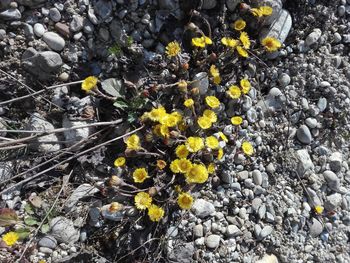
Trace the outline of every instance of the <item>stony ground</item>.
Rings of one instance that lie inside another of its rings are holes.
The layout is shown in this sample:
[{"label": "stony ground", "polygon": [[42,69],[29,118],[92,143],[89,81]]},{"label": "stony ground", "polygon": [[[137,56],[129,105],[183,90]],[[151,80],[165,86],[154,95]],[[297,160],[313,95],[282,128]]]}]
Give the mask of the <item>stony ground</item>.
[{"label": "stony ground", "polygon": [[[136,117],[116,110],[106,99],[87,95],[80,88],[80,81],[91,74],[103,79],[115,77],[125,80],[130,89],[144,85],[150,76],[160,82],[172,76],[162,65],[161,57],[168,42],[174,39],[186,41],[186,27],[190,21],[214,38],[226,31],[225,23],[236,20],[241,1],[229,0],[178,1],[172,0],[78,0],[58,1],[36,0],[1,0],[0,6],[0,159],[1,208],[14,210],[20,219],[14,226],[4,223],[3,209],[0,213],[0,231],[2,235],[12,229],[24,229],[28,234],[12,248],[1,243],[0,262],[7,262],[284,262],[350,262],[350,110],[349,27],[350,1],[282,0],[245,1],[252,5],[262,2],[275,8],[274,15],[257,36],[272,34],[284,43],[282,49],[267,56],[249,59],[232,67],[232,71],[250,77],[253,87],[242,103],[241,110],[245,118],[238,135],[253,140],[256,153],[248,159],[242,153],[236,152],[235,144],[229,145],[221,168],[218,173],[194,193],[195,202],[190,212],[174,211],[168,221],[155,226],[144,225],[136,220],[137,212],[131,207],[123,215],[107,213],[104,207],[112,200],[102,185],[113,171],[113,161],[121,143],[102,144],[135,128],[117,120]],[[59,129],[66,131],[37,136],[31,131]],[[226,125],[223,132],[229,137],[234,131],[232,125]],[[234,109],[227,107],[224,114],[231,116]],[[26,136],[34,136],[29,140],[20,141]],[[109,125],[92,125],[108,121]],[[84,128],[73,129],[84,124]],[[19,133],[15,130],[29,131]]]}]

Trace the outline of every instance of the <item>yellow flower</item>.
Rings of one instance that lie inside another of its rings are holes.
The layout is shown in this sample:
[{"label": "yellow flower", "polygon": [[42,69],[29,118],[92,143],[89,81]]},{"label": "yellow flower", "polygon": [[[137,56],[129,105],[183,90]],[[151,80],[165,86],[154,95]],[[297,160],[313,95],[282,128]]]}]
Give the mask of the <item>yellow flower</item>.
[{"label": "yellow flower", "polygon": [[214,84],[218,85],[219,83],[220,85],[221,79],[219,71],[215,65],[211,65],[210,69],[210,73],[213,77]]},{"label": "yellow flower", "polygon": [[144,210],[150,207],[152,202],[152,198],[148,193],[144,192],[140,192],[135,195],[134,200],[136,208],[140,210]]},{"label": "yellow flower", "polygon": [[170,57],[174,57],[178,55],[181,51],[181,49],[179,43],[176,41],[174,41],[167,44],[166,49],[165,53]]},{"label": "yellow flower", "polygon": [[114,166],[119,167],[124,166],[126,162],[126,159],[123,157],[118,157],[114,162]]},{"label": "yellow flower", "polygon": [[208,178],[208,172],[206,168],[203,164],[193,164],[191,169],[185,174],[186,182],[189,183],[204,183]]},{"label": "yellow flower", "polygon": [[216,169],[216,168],[214,163],[211,163],[209,164],[207,169],[209,174],[214,174]]},{"label": "yellow flower", "polygon": [[259,9],[260,13],[264,16],[268,16],[272,14],[273,10],[272,7],[268,6],[260,6]]},{"label": "yellow flower", "polygon": [[164,210],[156,205],[152,204],[148,209],[148,215],[151,221],[156,222],[158,222],[162,217],[163,219],[164,214]]},{"label": "yellow flower", "polygon": [[249,37],[247,33],[243,31],[242,33],[241,31],[240,37],[239,37],[242,44],[245,49],[249,49],[251,44]]},{"label": "yellow flower", "polygon": [[165,138],[168,138],[170,135],[169,130],[167,126],[168,125],[162,125],[164,124],[160,125],[160,127],[159,131],[161,136]]},{"label": "yellow flower", "polygon": [[47,261],[43,259],[42,259],[37,263],[47,263]]},{"label": "yellow flower", "polygon": [[174,192],[181,193],[182,191],[181,186],[179,185],[175,185],[174,190],[176,191]]},{"label": "yellow flower", "polygon": [[178,164],[179,172],[182,173],[187,173],[192,167],[192,162],[187,159],[180,159],[178,160]]},{"label": "yellow flower", "polygon": [[162,170],[166,167],[167,163],[163,160],[157,160],[157,165],[158,169]]},{"label": "yellow flower", "polygon": [[220,132],[218,132],[219,137],[220,137],[223,141],[228,142],[228,139],[224,133]]},{"label": "yellow flower", "polygon": [[133,172],[133,176],[134,182],[139,183],[141,183],[145,181],[145,179],[149,178],[148,173],[145,168],[138,168]]},{"label": "yellow flower", "polygon": [[179,87],[180,91],[185,92],[187,91],[187,87],[188,85],[186,81],[184,80],[182,80],[178,82],[178,89]]},{"label": "yellow flower", "polygon": [[236,20],[233,24],[233,28],[238,31],[239,31],[243,30],[246,26],[246,22],[242,19],[240,19]]},{"label": "yellow flower", "polygon": [[167,127],[173,127],[177,125],[178,121],[178,117],[174,115],[170,114],[165,114],[163,118],[159,122]]},{"label": "yellow flower", "polygon": [[322,214],[324,210],[324,208],[322,206],[318,205],[317,204],[314,208],[317,214]]},{"label": "yellow flower", "polygon": [[186,99],[184,102],[184,106],[188,108],[192,107],[194,104],[194,103],[193,99]]},{"label": "yellow flower", "polygon": [[231,118],[231,123],[234,125],[238,125],[242,124],[243,120],[242,117],[238,116],[235,116]]},{"label": "yellow flower", "polygon": [[207,96],[205,99],[206,102],[209,107],[214,108],[218,108],[220,105],[220,101],[214,96]]},{"label": "yellow flower", "polygon": [[91,91],[97,84],[98,80],[97,78],[93,76],[88,76],[90,77],[85,78],[81,85],[82,90],[83,90],[87,92]]},{"label": "yellow flower", "polygon": [[239,55],[245,58],[249,57],[249,55],[247,51],[242,47],[241,46],[237,46],[236,49]]},{"label": "yellow flower", "polygon": [[214,84],[219,85],[220,84],[222,79],[221,78],[220,76],[216,76],[212,78],[214,79],[213,80]]},{"label": "yellow flower", "polygon": [[235,85],[231,85],[233,86],[230,86],[228,92],[227,90],[227,94],[233,99],[237,99],[240,98],[241,94],[241,91],[239,87]]},{"label": "yellow flower", "polygon": [[245,154],[249,156],[253,154],[254,153],[254,149],[251,143],[246,141],[245,140],[242,144],[242,149]]},{"label": "yellow flower", "polygon": [[167,114],[165,108],[161,106],[160,107],[152,109],[149,113],[148,116],[152,121],[159,121],[163,119]]},{"label": "yellow flower", "polygon": [[126,141],[127,149],[135,150],[139,150],[141,148],[140,141],[140,137],[135,134],[133,135],[131,135]]},{"label": "yellow flower", "polygon": [[9,232],[2,236],[2,240],[4,241],[7,246],[12,246],[18,241],[19,237],[20,236],[16,233],[11,231],[12,232]]},{"label": "yellow flower", "polygon": [[203,116],[204,116],[210,119],[211,122],[213,123],[217,121],[217,116],[215,112],[211,110],[207,109],[205,111],[204,109]]},{"label": "yellow flower", "polygon": [[179,158],[187,158],[187,157],[189,153],[189,151],[187,149],[186,145],[185,145],[181,144],[183,145],[178,145],[175,150],[176,156]]},{"label": "yellow flower", "polygon": [[174,173],[178,173],[180,172],[179,163],[179,159],[177,159],[173,160],[170,164],[170,170]]},{"label": "yellow flower", "polygon": [[210,148],[211,149],[217,149],[219,146],[219,142],[217,138],[213,136],[210,136],[206,138],[206,146]]},{"label": "yellow flower", "polygon": [[223,37],[221,40],[221,43],[226,46],[231,48],[235,48],[239,43],[239,41],[235,39],[227,37]]},{"label": "yellow flower", "polygon": [[205,116],[202,116],[198,118],[197,122],[200,127],[200,128],[205,129],[207,129],[211,127],[212,125],[211,119]]},{"label": "yellow flower", "polygon": [[178,197],[177,202],[180,208],[185,210],[189,210],[192,206],[193,202],[193,197],[188,193],[183,193],[185,192],[181,193],[180,193]]},{"label": "yellow flower", "polygon": [[203,139],[199,137],[189,137],[186,141],[185,145],[186,145],[188,151],[191,152],[197,152],[202,149],[203,149],[204,145]]},{"label": "yellow flower", "polygon": [[251,87],[251,85],[248,79],[243,79],[240,81],[240,85],[244,94],[247,94],[249,91]]},{"label": "yellow flower", "polygon": [[176,119],[176,124],[180,123],[182,121],[183,117],[184,116],[180,115],[182,114],[176,111],[175,111],[170,114],[170,115],[175,117]]},{"label": "yellow flower", "polygon": [[268,52],[273,52],[278,50],[281,46],[281,44],[279,40],[273,37],[265,37],[261,42],[261,43],[265,48]]},{"label": "yellow flower", "polygon": [[250,11],[254,16],[259,17],[259,18],[263,16],[262,11],[258,8],[251,8]]},{"label": "yellow flower", "polygon": [[198,47],[203,48],[207,45],[211,45],[212,44],[212,40],[209,37],[205,36],[201,36],[203,37],[192,38],[192,45]]},{"label": "yellow flower", "polygon": [[217,159],[220,160],[223,158],[224,153],[222,148],[221,147],[218,151]]}]

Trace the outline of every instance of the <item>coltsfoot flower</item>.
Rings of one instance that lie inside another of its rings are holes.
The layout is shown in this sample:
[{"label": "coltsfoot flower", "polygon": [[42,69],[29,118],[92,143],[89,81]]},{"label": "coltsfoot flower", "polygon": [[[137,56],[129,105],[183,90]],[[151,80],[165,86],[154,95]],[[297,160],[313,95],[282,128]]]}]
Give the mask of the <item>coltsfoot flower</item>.
[{"label": "coltsfoot flower", "polygon": [[278,50],[281,46],[281,44],[279,40],[273,37],[265,37],[261,42],[261,43],[265,48],[268,52],[273,52]]},{"label": "coltsfoot flower", "polygon": [[157,160],[157,163],[156,164],[158,169],[162,170],[166,167],[167,163],[163,160]]},{"label": "coltsfoot flower", "polygon": [[221,43],[225,46],[232,48],[236,48],[238,46],[239,42],[238,40],[231,38],[227,37],[224,37],[221,39]]},{"label": "coltsfoot flower", "polygon": [[180,208],[184,210],[190,210],[193,204],[193,197],[188,193],[182,192],[184,193],[180,193],[178,197],[177,202]]},{"label": "coltsfoot flower", "polygon": [[218,108],[220,105],[220,101],[214,96],[207,96],[205,99],[206,102],[208,106],[214,109],[214,108]]},{"label": "coltsfoot flower", "polygon": [[165,53],[170,57],[174,57],[178,55],[181,51],[181,48],[178,42],[176,41],[174,41],[167,44],[166,49]]},{"label": "coltsfoot flower", "polygon": [[214,150],[219,148],[219,142],[217,138],[213,136],[210,136],[206,138],[206,146],[209,147],[209,148]]},{"label": "coltsfoot flower", "polygon": [[199,137],[189,137],[186,141],[186,143],[185,144],[189,152],[197,152],[202,149],[203,149],[204,145],[203,139]]},{"label": "coltsfoot flower", "polygon": [[254,149],[251,143],[246,141],[245,140],[242,144],[242,149],[245,154],[249,156],[253,154],[254,153]]},{"label": "coltsfoot flower", "polygon": [[212,44],[212,40],[208,37],[203,35],[202,37],[192,38],[192,44],[193,46],[203,48],[207,46],[205,45],[210,45]]},{"label": "coltsfoot flower", "polygon": [[179,159],[178,164],[179,172],[182,173],[186,173],[192,168],[192,164],[190,160],[186,159]]},{"label": "coltsfoot flower", "polygon": [[236,49],[239,55],[245,58],[249,57],[249,55],[247,51],[242,47],[241,46],[237,46]]},{"label": "coltsfoot flower", "polygon": [[242,89],[242,91],[245,95],[246,94],[250,91],[251,85],[248,79],[243,79],[240,81],[240,85]]},{"label": "coltsfoot flower", "polygon": [[240,19],[236,20],[233,24],[233,28],[238,31],[239,31],[243,30],[246,26],[246,22],[242,19]]},{"label": "coltsfoot flower", "polygon": [[243,33],[242,31],[239,38],[242,44],[245,49],[249,49],[251,44],[249,37],[247,33],[243,31]]},{"label": "coltsfoot flower", "polygon": [[230,86],[228,92],[227,90],[227,94],[233,99],[237,99],[240,98],[241,94],[241,90],[238,86],[234,85]]},{"label": "coltsfoot flower", "polygon": [[133,150],[137,151],[137,150],[141,149],[140,139],[138,135],[134,134],[130,136],[126,141],[127,149]]},{"label": "coltsfoot flower", "polygon": [[88,76],[90,77],[85,78],[81,85],[82,90],[83,90],[87,92],[91,91],[94,87],[95,88],[98,82],[98,79],[97,78],[93,76]]},{"label": "coltsfoot flower", "polygon": [[148,193],[144,192],[140,192],[135,195],[134,200],[136,208],[140,210],[144,210],[150,207],[152,202],[152,198]]},{"label": "coltsfoot flower", "polygon": [[211,110],[207,109],[205,111],[204,109],[203,116],[204,116],[210,119],[211,122],[214,123],[217,121],[217,116],[215,112]]},{"label": "coltsfoot flower", "polygon": [[126,159],[123,157],[118,157],[114,162],[114,166],[119,167],[124,166],[126,162]]},{"label": "coltsfoot flower", "polygon": [[7,246],[12,246],[18,241],[19,237],[19,235],[15,232],[10,231],[10,232],[7,233],[2,236],[2,240],[4,241]]},{"label": "coltsfoot flower", "polygon": [[237,126],[242,124],[243,120],[242,117],[238,116],[235,116],[231,118],[231,122],[232,124]]},{"label": "coltsfoot flower", "polygon": [[192,107],[194,104],[194,103],[193,99],[186,99],[184,102],[184,106],[188,108]]},{"label": "coltsfoot flower", "polygon": [[202,116],[198,118],[197,122],[200,127],[200,128],[204,129],[208,129],[211,128],[212,124],[211,119],[205,116]]},{"label": "coltsfoot flower", "polygon": [[193,164],[191,169],[185,174],[186,182],[189,183],[203,183],[207,181],[208,177],[208,172],[206,167],[202,164]]},{"label": "coltsfoot flower", "polygon": [[189,154],[189,152],[186,146],[186,145],[181,144],[183,145],[178,145],[175,150],[176,156],[181,159],[182,158],[187,158],[187,157]]},{"label": "coltsfoot flower", "polygon": [[142,183],[148,178],[149,178],[147,170],[144,168],[137,168],[133,173],[133,178],[135,183]]},{"label": "coltsfoot flower", "polygon": [[160,221],[161,217],[162,219],[164,215],[164,209],[156,205],[152,204],[148,209],[148,215],[151,221],[156,222]]}]

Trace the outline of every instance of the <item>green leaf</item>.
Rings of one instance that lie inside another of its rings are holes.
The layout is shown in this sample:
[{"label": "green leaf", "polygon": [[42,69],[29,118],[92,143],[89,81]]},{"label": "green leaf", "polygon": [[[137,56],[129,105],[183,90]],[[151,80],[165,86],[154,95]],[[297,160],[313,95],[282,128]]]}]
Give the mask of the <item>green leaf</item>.
[{"label": "green leaf", "polygon": [[41,232],[45,234],[46,233],[50,230],[49,224],[43,224],[41,228]]},{"label": "green leaf", "polygon": [[31,215],[35,213],[34,212],[33,208],[31,204],[27,203],[24,208],[24,209],[26,213]]},{"label": "green leaf", "polygon": [[127,119],[128,122],[131,123],[133,123],[136,119],[137,121],[137,114],[135,113],[129,113]]},{"label": "green leaf", "polygon": [[0,211],[0,226],[9,226],[17,223],[18,219],[18,217],[15,211],[15,210],[8,208],[1,208]]},{"label": "green leaf", "polygon": [[18,234],[20,240],[22,240],[26,238],[30,235],[30,230],[26,228],[22,228],[18,229],[14,232]]},{"label": "green leaf", "polygon": [[37,225],[40,223],[33,217],[29,217],[31,216],[24,218],[24,223],[29,226],[32,226]]},{"label": "green leaf", "polygon": [[111,95],[118,98],[122,97],[125,93],[122,89],[123,84],[121,80],[114,78],[110,78],[101,82],[101,86],[104,91],[110,95]]},{"label": "green leaf", "polygon": [[114,106],[119,109],[125,109],[129,107],[129,106],[124,100],[120,99],[119,99],[115,101],[113,105]]}]

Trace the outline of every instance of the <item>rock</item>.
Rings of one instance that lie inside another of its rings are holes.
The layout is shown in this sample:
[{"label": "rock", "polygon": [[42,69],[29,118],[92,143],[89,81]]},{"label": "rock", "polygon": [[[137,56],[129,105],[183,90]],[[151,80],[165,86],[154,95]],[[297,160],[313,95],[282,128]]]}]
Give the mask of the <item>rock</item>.
[{"label": "rock", "polygon": [[0,3],[0,10],[8,9],[10,6],[10,4],[12,0],[1,0]]},{"label": "rock", "polygon": [[97,15],[103,20],[105,20],[111,16],[112,12],[112,2],[110,1],[102,0],[98,0],[94,6],[94,10]]},{"label": "rock", "polygon": [[318,109],[319,107],[320,112],[326,111],[325,110],[327,107],[327,99],[323,97],[322,97],[320,98],[319,99],[317,105]]},{"label": "rock", "polygon": [[336,174],[334,172],[330,171],[325,171],[324,170],[323,175],[326,181],[329,188],[333,190],[338,190],[340,186],[340,181]]},{"label": "rock", "polygon": [[228,225],[226,231],[227,238],[228,237],[236,237],[242,234],[241,230],[235,225]]},{"label": "rock", "polygon": [[52,32],[45,32],[42,37],[42,38],[47,45],[52,49],[56,51],[61,51],[65,46],[65,40],[60,36],[56,33]]},{"label": "rock", "polygon": [[284,73],[282,73],[279,77],[278,82],[279,80],[279,83],[283,88],[289,85],[291,80],[290,76],[288,74]]},{"label": "rock", "polygon": [[298,150],[296,153],[298,161],[297,171],[299,175],[299,176],[303,176],[308,170],[312,170],[314,169],[314,165],[307,150],[305,149],[301,149],[303,150]]},{"label": "rock", "polygon": [[263,258],[255,262],[256,263],[279,263],[279,262],[276,256],[272,254],[271,255],[267,254],[265,254]]},{"label": "rock", "polygon": [[21,5],[27,6],[30,7],[34,7],[45,2],[47,2],[47,0],[17,0],[16,2]]},{"label": "rock", "polygon": [[34,38],[34,32],[33,28],[30,24],[24,23],[23,23],[24,35],[25,36],[27,40],[33,40]]},{"label": "rock", "polygon": [[261,239],[261,240],[265,238],[270,235],[273,231],[273,228],[270,226],[268,225],[264,227],[259,234],[259,239]]},{"label": "rock", "polygon": [[209,84],[208,74],[205,72],[200,72],[196,74],[195,75],[193,79],[193,84],[192,82],[191,87],[195,88],[199,88],[199,92],[201,95],[205,95],[206,94],[208,90]]},{"label": "rock", "polygon": [[195,249],[193,243],[191,242],[187,242],[189,243],[185,243],[180,246],[178,245],[174,247],[172,246],[168,246],[168,255],[170,262],[185,263],[191,263],[193,262],[192,258],[194,253],[195,253]]},{"label": "rock", "polygon": [[298,140],[304,144],[310,144],[312,140],[312,136],[309,129],[306,125],[301,125],[297,131],[296,135],[297,135]]},{"label": "rock", "polygon": [[45,80],[55,76],[56,73],[58,73],[63,63],[62,59],[58,53],[51,51],[37,52],[34,48],[29,48],[23,53],[22,60],[22,64],[24,68],[32,74],[36,76],[41,80]]},{"label": "rock", "polygon": [[214,8],[217,4],[217,0],[203,0],[202,9],[206,10]]},{"label": "rock", "polygon": [[71,34],[70,31],[70,29],[68,25],[64,23],[59,22],[55,24],[55,28],[59,34],[60,34],[66,38],[69,38]]},{"label": "rock", "polygon": [[211,249],[214,249],[218,247],[220,243],[220,239],[221,239],[219,235],[213,234],[206,237],[205,242],[206,246]]},{"label": "rock", "polygon": [[52,249],[56,248],[57,244],[57,240],[52,236],[49,235],[45,236],[39,240],[38,245],[38,246],[42,247],[46,247]]},{"label": "rock", "polygon": [[259,170],[255,170],[252,172],[252,176],[253,178],[254,184],[258,185],[262,185],[262,181],[263,179],[260,171]]},{"label": "rock", "polygon": [[49,11],[49,16],[51,20],[55,22],[59,22],[61,20],[61,16],[60,11],[56,8],[51,8]]},{"label": "rock", "polygon": [[72,20],[70,24],[70,28],[73,32],[77,32],[81,30],[83,27],[84,21],[83,17],[82,17],[79,15],[73,15]]},{"label": "rock", "polygon": [[242,181],[248,178],[249,176],[249,172],[245,170],[237,173],[237,177],[239,181]]},{"label": "rock", "polygon": [[41,24],[40,23],[36,23],[34,26],[34,34],[38,37],[42,37],[43,35],[46,31],[45,27]]},{"label": "rock", "polygon": [[54,251],[50,248],[44,247],[40,247],[39,249],[39,253],[40,252],[47,254],[50,254]]},{"label": "rock", "polygon": [[0,19],[9,20],[20,20],[21,18],[21,13],[18,9],[14,8],[9,8],[11,9],[8,9],[4,11],[0,12]]},{"label": "rock", "polygon": [[255,123],[257,121],[258,117],[258,115],[255,109],[254,108],[250,108],[247,112],[246,114],[247,116],[247,120],[251,123]]},{"label": "rock", "polygon": [[276,111],[281,110],[284,104],[285,99],[286,99],[280,89],[276,88],[272,88],[269,92],[264,101],[259,101],[258,106],[260,106],[264,112],[269,110]]},{"label": "rock", "polygon": [[191,209],[193,213],[197,216],[201,218],[204,218],[215,212],[215,208],[213,204],[203,199],[196,199]]},{"label": "rock", "polygon": [[6,31],[4,29],[0,29],[0,41],[4,40],[6,36]]},{"label": "rock", "polygon": [[[277,17],[275,21],[271,24],[269,28],[266,28],[262,29],[260,34],[259,35],[260,40],[264,39],[266,37],[274,37],[278,39],[283,44],[288,35],[290,31],[292,24],[292,19],[288,11],[283,9],[277,15]],[[268,21],[270,20],[265,20]]]},{"label": "rock", "polygon": [[193,234],[195,238],[197,238],[202,237],[204,233],[203,227],[204,226],[200,224],[195,226],[194,226],[193,230]]},{"label": "rock", "polygon": [[61,217],[56,217],[51,220],[50,223],[51,235],[57,239],[57,241],[62,242],[68,244],[73,243],[79,240],[79,230],[75,229],[74,226],[73,222],[69,219],[59,216]]},{"label": "rock", "polygon": [[316,237],[320,235],[321,234],[323,230],[323,226],[321,222],[314,218],[312,220],[312,224],[310,228],[310,234],[312,237]]},{"label": "rock", "polygon": [[335,193],[326,197],[325,205],[325,209],[329,211],[332,211],[336,209],[341,206],[342,200],[342,195],[338,193]]},{"label": "rock", "polygon": [[226,4],[229,11],[234,11],[238,5],[238,4],[242,2],[239,0],[226,0]]},{"label": "rock", "polygon": [[119,19],[113,19],[109,26],[110,32],[110,34],[114,40],[117,44],[123,46],[127,46],[127,42],[128,36],[124,27],[120,21]]},{"label": "rock", "polygon": [[160,9],[169,10],[175,10],[178,6],[178,2],[173,0],[159,0],[158,3]]},{"label": "rock", "polygon": [[329,165],[331,170],[336,173],[340,171],[342,167],[342,153],[338,152],[333,152],[329,158]]},{"label": "rock", "polygon": [[311,129],[312,129],[316,128],[318,123],[316,119],[314,118],[308,117],[310,118],[308,118],[305,120],[305,124]]},{"label": "rock", "polygon": [[[32,144],[30,144],[31,149],[41,152],[46,153],[56,152],[56,151],[60,150],[61,146],[57,143],[59,140],[56,134],[52,133],[44,136],[41,136],[35,139],[36,143]],[[54,126],[49,122],[44,119],[40,114],[36,113],[34,113],[30,118],[26,128],[27,130],[40,131],[49,131],[54,129]]]},{"label": "rock", "polygon": [[99,189],[89,184],[82,184],[78,186],[71,195],[66,202],[64,208],[66,212],[69,212],[75,205],[80,199],[86,196],[91,196],[96,193],[99,192]]},{"label": "rock", "polygon": [[[88,127],[84,128],[75,129],[64,131],[64,136],[66,141],[66,145],[71,146],[76,143],[84,139],[88,138],[88,136],[94,131],[93,127]],[[62,127],[65,128],[70,128],[85,125],[89,123],[86,121],[73,121],[69,119],[65,116],[63,119]],[[80,148],[74,148],[77,150]]]},{"label": "rock", "polygon": [[311,46],[318,42],[318,41],[322,34],[322,31],[319,29],[317,28],[312,31],[314,32],[312,32],[306,37],[305,42],[307,46]]}]

